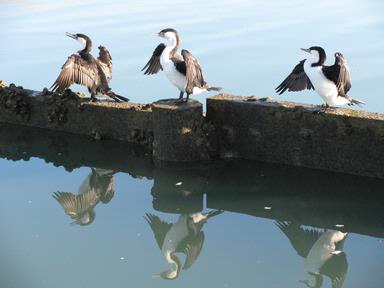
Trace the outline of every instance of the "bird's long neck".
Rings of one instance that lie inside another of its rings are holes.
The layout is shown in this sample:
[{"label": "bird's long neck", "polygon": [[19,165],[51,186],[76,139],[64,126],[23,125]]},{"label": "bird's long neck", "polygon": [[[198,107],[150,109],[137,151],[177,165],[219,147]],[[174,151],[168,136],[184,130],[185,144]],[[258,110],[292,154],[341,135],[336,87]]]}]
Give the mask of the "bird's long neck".
[{"label": "bird's long neck", "polygon": [[90,39],[86,39],[86,41],[85,46],[83,50],[79,51],[80,54],[89,54],[91,52],[92,48],[92,41]]},{"label": "bird's long neck", "polygon": [[180,44],[180,40],[178,34],[175,33],[173,38],[168,39],[168,43],[166,45],[170,52],[169,53],[169,57],[173,57],[175,53],[176,53],[178,49]]},{"label": "bird's long neck", "polygon": [[326,55],[324,51],[316,51],[316,53],[315,54],[311,54],[311,56],[306,59],[311,63],[312,68],[313,67],[320,66],[323,66],[326,60]]},{"label": "bird's long neck", "polygon": [[166,276],[167,279],[173,279],[177,278],[181,268],[181,264],[179,258],[172,252],[165,255],[166,257],[167,262],[171,264],[171,266],[168,271],[163,272]]}]

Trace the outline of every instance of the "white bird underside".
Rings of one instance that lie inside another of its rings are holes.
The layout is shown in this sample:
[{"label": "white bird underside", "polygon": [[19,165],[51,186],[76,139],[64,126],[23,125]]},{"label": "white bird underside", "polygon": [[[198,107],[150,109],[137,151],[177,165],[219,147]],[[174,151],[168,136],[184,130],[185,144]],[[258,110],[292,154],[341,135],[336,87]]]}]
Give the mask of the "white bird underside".
[{"label": "white bird underside", "polygon": [[[170,53],[172,49],[171,47],[166,47],[161,55],[160,60],[160,62],[164,72],[171,83],[177,87],[180,91],[184,93],[186,92],[187,80],[186,76],[178,71],[174,63],[170,58]],[[197,95],[207,91],[208,90],[204,88],[200,88],[195,86],[193,89],[193,91],[192,95]],[[181,61],[184,61],[182,56],[178,53],[177,54],[176,52],[175,57],[180,58]]]},{"label": "white bird underside", "polygon": [[350,104],[351,101],[344,97],[338,95],[338,90],[335,84],[331,81],[327,79],[324,75],[322,71],[322,67],[318,66],[312,67],[310,62],[308,60],[304,62],[304,70],[311,82],[315,89],[315,90],[326,103],[331,106],[337,106],[341,105]]},{"label": "white bird underside", "polygon": [[338,254],[342,252],[336,251],[336,243],[341,241],[345,238],[347,234],[336,230],[326,230],[315,243],[309,252],[307,257],[304,261],[304,271],[319,272],[321,267],[325,262],[331,258],[333,254]]},{"label": "white bird underside", "polygon": [[187,237],[188,235],[187,220],[187,216],[185,215],[181,215],[177,222],[174,224],[172,226],[166,235],[164,239],[163,247],[162,248],[162,252],[166,258],[172,252],[176,251],[177,247],[181,241]]}]

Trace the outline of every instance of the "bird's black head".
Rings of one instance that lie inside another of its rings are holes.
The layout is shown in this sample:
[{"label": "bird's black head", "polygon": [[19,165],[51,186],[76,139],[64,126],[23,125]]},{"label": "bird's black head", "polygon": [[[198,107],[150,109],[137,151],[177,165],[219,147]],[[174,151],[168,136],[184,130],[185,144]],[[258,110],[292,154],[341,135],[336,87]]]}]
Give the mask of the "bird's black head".
[{"label": "bird's black head", "polygon": [[180,43],[180,41],[178,33],[175,29],[171,28],[167,28],[162,30],[156,35],[167,40],[169,46],[174,46],[176,50]]},{"label": "bird's black head", "polygon": [[174,261],[174,266],[176,267],[173,267],[170,269],[159,274],[160,277],[166,280],[174,280],[179,276],[181,269],[182,264],[181,263],[178,257],[172,252],[170,256],[173,261]]},{"label": "bird's black head", "polygon": [[84,48],[84,49],[80,51],[84,52],[90,52],[92,47],[92,42],[90,38],[87,35],[79,33],[75,34],[72,34],[67,32],[66,35],[67,36],[76,40],[82,44]]},{"label": "bird's black head", "polygon": [[163,37],[167,34],[166,33],[172,34],[170,33],[178,34],[176,30],[172,28],[167,28],[162,30],[157,34],[161,37]]},{"label": "bird's black head", "polygon": [[311,47],[307,49],[301,48],[301,50],[302,50],[310,54],[311,54],[310,61],[311,59],[312,65],[313,66],[320,66],[324,64],[326,60],[326,54],[323,48],[319,46],[311,46]]}]

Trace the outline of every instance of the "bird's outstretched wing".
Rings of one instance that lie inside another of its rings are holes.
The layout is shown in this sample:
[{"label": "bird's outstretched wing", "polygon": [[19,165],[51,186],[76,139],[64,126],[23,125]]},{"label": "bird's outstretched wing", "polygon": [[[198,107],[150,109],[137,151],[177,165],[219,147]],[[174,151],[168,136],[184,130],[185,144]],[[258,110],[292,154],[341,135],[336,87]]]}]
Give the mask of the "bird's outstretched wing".
[{"label": "bird's outstretched wing", "polygon": [[99,51],[99,55],[97,59],[98,64],[99,64],[102,69],[104,74],[105,74],[107,80],[110,81],[112,78],[112,58],[108,50],[108,49],[103,46],[100,46],[98,47]]},{"label": "bird's outstretched wing", "polygon": [[165,237],[172,225],[172,224],[166,222],[161,220],[160,219],[159,217],[149,213],[146,213],[146,216],[144,217],[150,226],[154,234],[157,243],[160,249],[162,249],[163,244],[164,240]]},{"label": "bird's outstretched wing", "polygon": [[325,231],[321,231],[313,229],[305,229],[301,227],[297,224],[289,222],[281,222],[279,221],[274,223],[287,237],[290,241],[293,247],[301,257],[307,257],[310,250],[314,244],[323,233]]},{"label": "bird's outstretched wing", "polygon": [[143,68],[141,71],[143,71],[145,70],[144,74],[147,75],[155,74],[159,72],[159,71],[163,69],[160,63],[160,57],[162,53],[166,46],[164,45],[166,44],[160,43],[155,49],[151,57],[147,63]]},{"label": "bird's outstretched wing", "polygon": [[330,81],[334,82],[337,87],[339,96],[348,97],[347,94],[351,87],[351,78],[348,65],[346,61],[343,57],[344,56],[340,56],[338,61],[333,65],[329,66],[324,66],[323,65],[322,70],[324,74]]},{"label": "bird's outstretched wing", "polygon": [[86,212],[97,204],[99,200],[99,196],[95,192],[94,190],[90,190],[90,191],[77,195],[67,192],[62,192],[58,191],[53,194],[53,198],[57,200],[63,208],[66,214],[68,214],[71,218],[76,219],[82,216],[82,214]]},{"label": "bird's outstretched wing", "polygon": [[206,84],[206,83],[203,76],[201,67],[199,63],[195,57],[188,51],[184,49],[180,52],[184,60],[186,68],[186,81],[187,79],[186,91],[189,95],[193,93],[193,88],[196,87],[203,88]]},{"label": "bird's outstretched wing", "polygon": [[192,234],[182,241],[178,246],[176,250],[176,252],[180,252],[185,254],[186,255],[186,259],[182,269],[186,270],[191,267],[196,260],[199,256],[200,252],[201,252],[204,241],[204,232],[200,231],[199,233],[194,235]]},{"label": "bird's outstretched wing", "polygon": [[291,91],[300,91],[306,89],[314,89],[314,88],[310,80],[306,74],[304,70],[304,64],[305,60],[301,60],[303,61],[299,62],[292,71],[282,83],[275,89],[276,91],[279,95],[283,94],[286,90]]},{"label": "bird's outstretched wing", "polygon": [[60,73],[56,80],[50,88],[53,91],[63,92],[66,89],[70,87],[74,83],[82,85],[90,89],[95,83],[97,85],[101,80],[98,73],[99,72],[99,68],[95,61],[91,61],[87,62],[81,56],[77,54],[72,54],[64,64]]},{"label": "bird's outstretched wing", "polygon": [[336,255],[332,255],[331,259],[326,262],[320,269],[320,273],[330,278],[332,282],[332,288],[340,288],[342,287],[347,274],[348,266],[346,255],[343,251],[342,253]]}]

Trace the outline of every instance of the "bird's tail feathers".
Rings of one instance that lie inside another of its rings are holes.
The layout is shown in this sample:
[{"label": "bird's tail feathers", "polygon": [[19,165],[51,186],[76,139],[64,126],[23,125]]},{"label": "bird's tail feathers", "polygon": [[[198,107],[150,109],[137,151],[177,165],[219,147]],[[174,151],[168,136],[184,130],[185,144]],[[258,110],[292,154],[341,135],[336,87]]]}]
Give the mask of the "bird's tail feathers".
[{"label": "bird's tail feathers", "polygon": [[117,94],[112,91],[107,91],[109,92],[105,93],[117,102],[129,102],[130,99],[127,98],[123,96]]},{"label": "bird's tail feathers", "polygon": [[208,86],[208,84],[206,88],[208,92],[209,91],[221,91],[223,88],[222,87]]},{"label": "bird's tail feathers", "polygon": [[207,218],[205,219],[208,219],[215,216],[222,214],[224,211],[222,210],[212,210],[214,211],[210,211],[206,214]]},{"label": "bird's tail feathers", "polygon": [[363,105],[365,105],[365,102],[355,99],[351,98],[353,97],[347,96],[349,101],[350,101],[349,105],[351,106],[356,104],[357,105],[361,107]]}]

